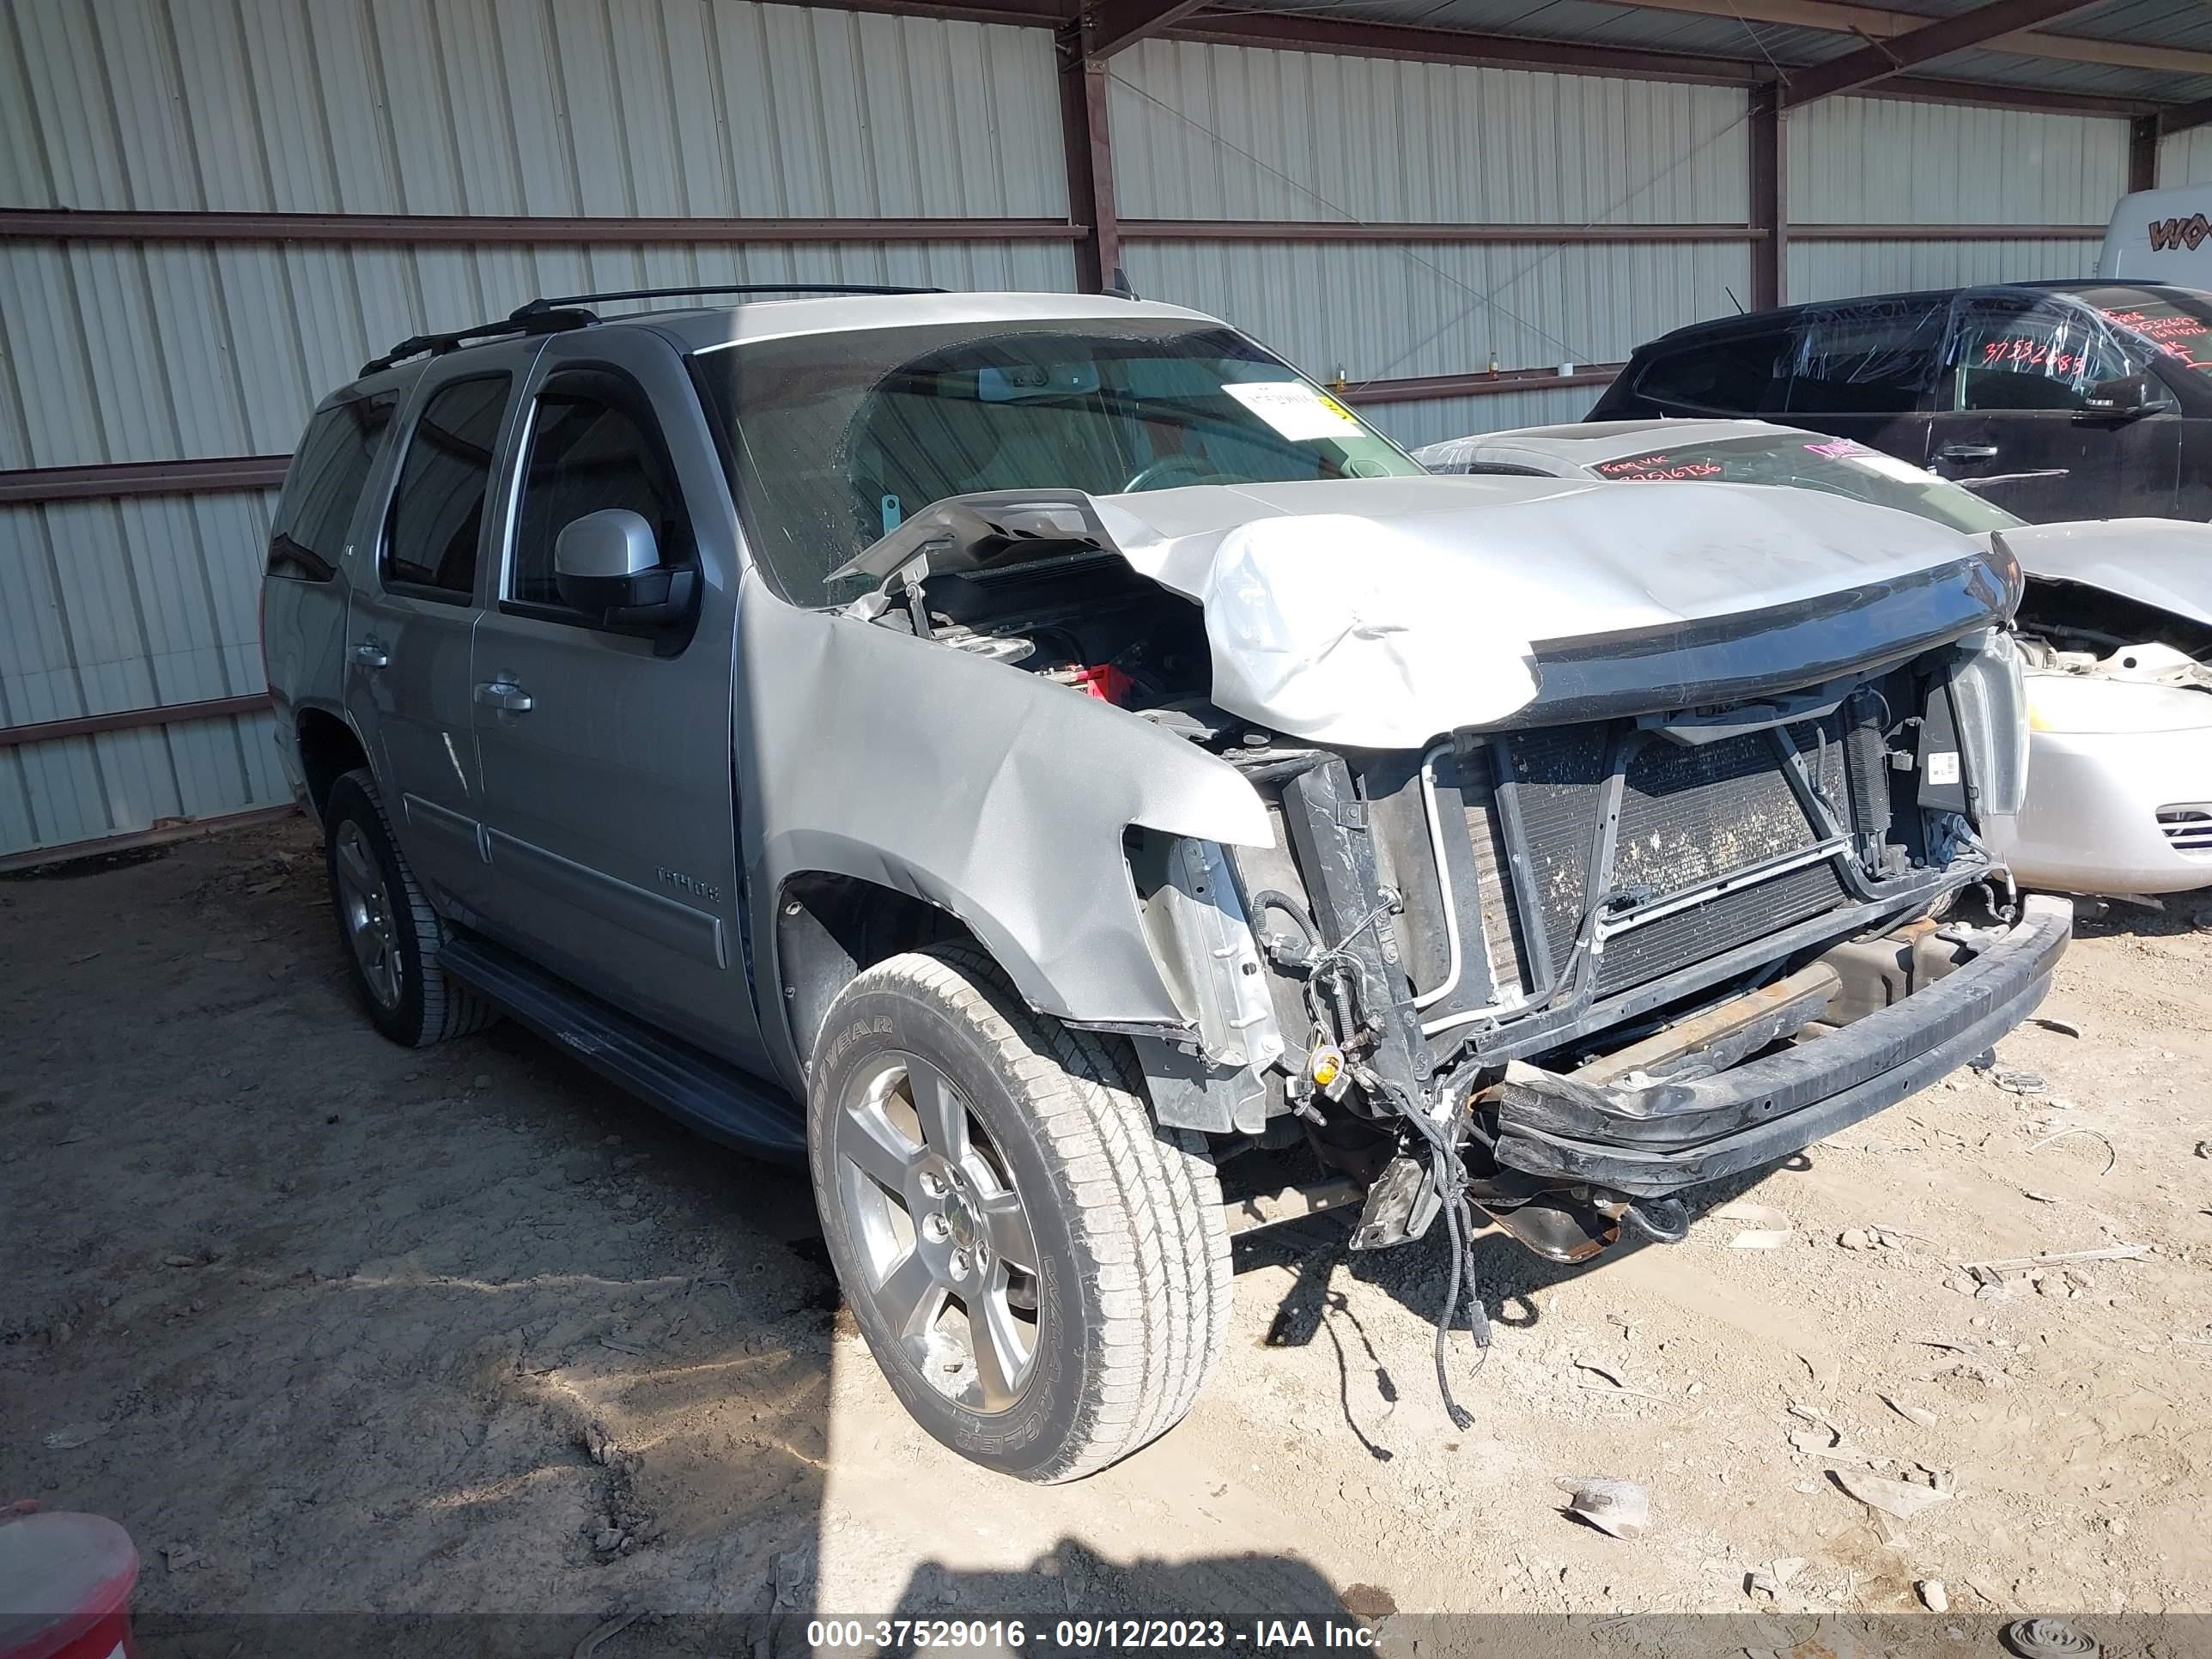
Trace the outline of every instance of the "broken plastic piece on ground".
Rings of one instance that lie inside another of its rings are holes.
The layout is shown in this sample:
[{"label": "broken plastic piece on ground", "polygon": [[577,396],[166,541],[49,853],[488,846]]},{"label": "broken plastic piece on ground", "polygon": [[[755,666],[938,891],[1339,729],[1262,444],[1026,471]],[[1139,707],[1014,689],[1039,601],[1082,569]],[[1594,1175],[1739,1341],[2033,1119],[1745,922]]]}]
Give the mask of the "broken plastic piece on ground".
[{"label": "broken plastic piece on ground", "polygon": [[1921,1426],[1934,1426],[1938,1420],[1937,1414],[1930,1409],[1899,1400],[1887,1394],[1881,1394],[1877,1396],[1897,1414]]},{"label": "broken plastic piece on ground", "polygon": [[2010,1093],[2024,1095],[2045,1092],[2047,1086],[2046,1079],[2040,1073],[2027,1070],[2001,1069],[1995,1072],[1992,1080],[1999,1089]]},{"label": "broken plastic piece on ground", "polygon": [[2005,1273],[2023,1273],[2050,1266],[2084,1261],[2139,1260],[2148,1254],[2150,1247],[2143,1243],[2061,1252],[2047,1252],[2033,1256],[1962,1263],[1963,1269],[1985,1285],[1996,1282]]},{"label": "broken plastic piece on ground", "polygon": [[1649,1498],[1644,1489],[1634,1483],[1612,1477],[1592,1476],[1557,1483],[1571,1493],[1566,1512],[1576,1516],[1612,1536],[1628,1540],[1641,1536],[1648,1528],[1650,1516]]},{"label": "broken plastic piece on ground", "polygon": [[1742,1224],[1745,1228],[1729,1240],[1729,1249],[1776,1249],[1788,1243],[1791,1236],[1791,1224],[1786,1213],[1774,1206],[1747,1201],[1735,1201],[1714,1211],[1715,1218]]},{"label": "broken plastic piece on ground", "polygon": [[1830,1476],[1844,1492],[1868,1506],[1900,1520],[1911,1520],[1929,1508],[1949,1499],[1954,1493],[1853,1471],[1831,1469]]},{"label": "broken plastic piece on ground", "polygon": [[2108,1160],[2100,1174],[2109,1174],[2117,1164],[2117,1152],[2110,1139],[2100,1132],[2084,1126],[2071,1126],[2058,1130],[2033,1143],[2027,1150],[2033,1153],[2057,1140],[2073,1135],[2086,1135],[2097,1139],[2104,1145]]}]

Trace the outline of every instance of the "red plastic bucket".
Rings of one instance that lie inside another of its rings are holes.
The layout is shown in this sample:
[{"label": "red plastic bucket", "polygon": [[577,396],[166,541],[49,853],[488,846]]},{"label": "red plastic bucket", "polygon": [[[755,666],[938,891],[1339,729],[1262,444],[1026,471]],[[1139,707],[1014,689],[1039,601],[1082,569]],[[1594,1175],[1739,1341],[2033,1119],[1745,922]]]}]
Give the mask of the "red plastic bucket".
[{"label": "red plastic bucket", "polygon": [[103,1517],[70,1512],[35,1512],[0,1524],[0,1659],[131,1659],[134,1653],[128,1626],[128,1601],[138,1569],[138,1555],[122,1526]]}]

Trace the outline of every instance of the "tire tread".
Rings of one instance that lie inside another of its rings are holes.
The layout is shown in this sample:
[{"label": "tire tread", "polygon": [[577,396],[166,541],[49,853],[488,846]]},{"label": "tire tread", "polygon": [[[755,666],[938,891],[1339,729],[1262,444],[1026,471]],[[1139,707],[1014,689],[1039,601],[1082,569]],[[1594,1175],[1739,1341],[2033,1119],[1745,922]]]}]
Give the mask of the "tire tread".
[{"label": "tire tread", "polygon": [[867,969],[853,983],[877,989],[896,985],[951,1012],[981,1039],[1032,1117],[1074,1203],[1069,1221],[1105,1319],[1091,1334],[1103,1361],[1086,1380],[1074,1432],[1055,1458],[1026,1477],[1048,1483],[1079,1479],[1129,1455],[1169,1431],[1186,1415],[1224,1344],[1231,1297],[1230,1245],[1218,1178],[1201,1134],[1158,1127],[1149,1112],[1133,1054],[1127,1043],[1072,1028],[1030,1009],[994,962],[974,946],[951,943],[892,957]]},{"label": "tire tread", "polygon": [[354,785],[367,799],[376,817],[376,825],[398,873],[402,891],[393,896],[404,908],[414,938],[420,969],[422,1013],[418,1031],[406,1040],[410,1047],[422,1048],[480,1031],[493,1021],[496,1011],[482,997],[445,971],[436,958],[450,935],[444,921],[423,894],[396,835],[372,772],[363,767],[343,775],[337,782]]}]

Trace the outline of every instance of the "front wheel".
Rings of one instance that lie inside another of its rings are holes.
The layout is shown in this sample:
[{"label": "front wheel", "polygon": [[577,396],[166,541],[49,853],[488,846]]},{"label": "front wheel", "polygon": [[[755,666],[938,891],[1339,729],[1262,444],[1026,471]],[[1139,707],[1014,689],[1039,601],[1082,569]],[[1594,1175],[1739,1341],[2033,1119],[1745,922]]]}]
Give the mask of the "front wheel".
[{"label": "front wheel", "polygon": [[1164,1434],[1186,1414],[1224,1341],[1231,1298],[1229,1246],[1217,1178],[1200,1135],[1158,1127],[1144,1104],[1126,1048],[1032,1013],[986,957],[969,947],[945,946],[891,958],[860,974],[831,1005],[817,1042],[809,1090],[810,1164],[830,1253],[857,1324],[900,1400],[933,1436],[978,1463],[1031,1481],[1066,1481],[1101,1468]]}]

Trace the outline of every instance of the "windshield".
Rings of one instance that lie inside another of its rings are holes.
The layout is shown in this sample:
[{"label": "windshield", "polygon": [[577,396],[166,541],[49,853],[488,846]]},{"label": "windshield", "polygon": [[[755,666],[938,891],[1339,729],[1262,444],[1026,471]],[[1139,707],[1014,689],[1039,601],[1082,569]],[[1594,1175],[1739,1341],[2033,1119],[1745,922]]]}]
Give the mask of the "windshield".
[{"label": "windshield", "polygon": [[787,598],[804,605],[837,604],[873,586],[873,578],[827,580],[828,574],[935,501],[975,491],[1055,487],[1109,495],[1190,485],[1420,475],[1425,470],[1336,401],[1233,330],[1170,319],[1132,319],[1125,322],[997,322],[815,334],[747,344],[697,356],[702,382],[732,432],[736,498],[752,551]]},{"label": "windshield", "polygon": [[2212,307],[2204,297],[2172,291],[2159,292],[2130,288],[2087,288],[2069,291],[2094,307],[2118,326],[2141,337],[2166,358],[2200,373],[2212,372]]},{"label": "windshield", "polygon": [[1968,534],[2016,527],[2025,521],[1982,499],[1963,487],[1849,440],[1828,439],[1805,433],[1775,433],[1686,444],[1591,465],[1589,470],[1601,478],[1621,481],[1702,480],[1798,487],[1844,496],[1916,514]]}]

